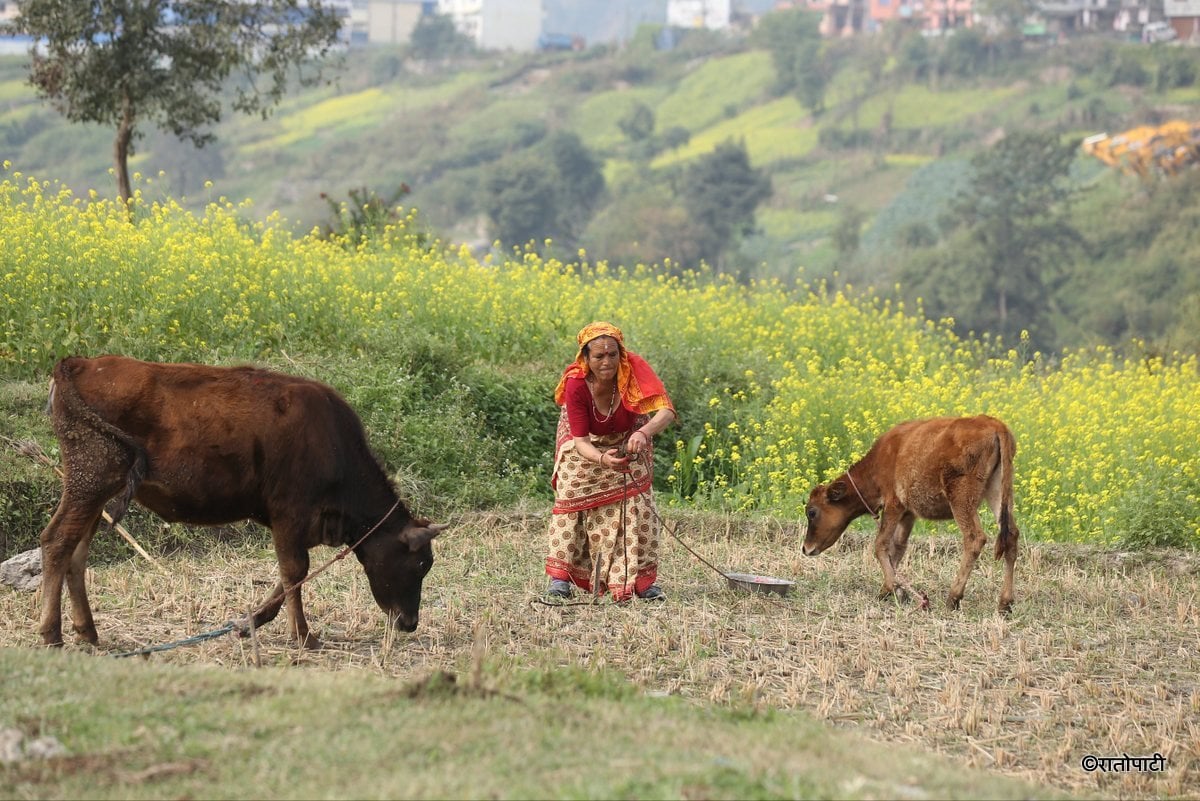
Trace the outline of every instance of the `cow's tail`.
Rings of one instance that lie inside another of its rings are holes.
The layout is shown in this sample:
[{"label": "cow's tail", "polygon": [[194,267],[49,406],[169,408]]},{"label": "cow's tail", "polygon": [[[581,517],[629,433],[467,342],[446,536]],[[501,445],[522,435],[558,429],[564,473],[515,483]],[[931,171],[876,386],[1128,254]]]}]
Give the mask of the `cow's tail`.
[{"label": "cow's tail", "polygon": [[1005,427],[997,433],[997,437],[1000,453],[1001,487],[1001,496],[999,522],[999,532],[995,545],[995,558],[999,559],[1011,552],[1015,558],[1019,534],[1014,519],[1014,498],[1013,489],[1014,461],[1016,446],[1015,440],[1009,428]]},{"label": "cow's tail", "polygon": [[49,403],[52,415],[57,414],[56,409],[62,407],[72,420],[77,420],[117,441],[131,453],[132,460],[126,475],[125,491],[116,496],[109,512],[111,517],[110,529],[124,517],[140,484],[146,476],[148,461],[145,449],[129,434],[106,420],[82,398],[72,380],[72,372],[67,359],[62,359],[55,367],[51,384]]}]

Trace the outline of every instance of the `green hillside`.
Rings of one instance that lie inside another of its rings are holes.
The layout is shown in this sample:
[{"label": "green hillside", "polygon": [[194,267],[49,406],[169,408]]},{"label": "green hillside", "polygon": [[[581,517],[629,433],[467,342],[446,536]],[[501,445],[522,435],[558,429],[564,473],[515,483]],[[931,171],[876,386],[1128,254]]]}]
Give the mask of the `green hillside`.
[{"label": "green hillside", "polygon": [[[485,181],[497,166],[535,146],[554,130],[575,132],[603,165],[607,188],[606,237],[594,226],[578,242],[596,259],[622,256],[605,252],[624,220],[642,212],[628,198],[670,196],[676,175],[726,141],[743,143],[753,166],[770,176],[772,193],[755,215],[757,232],[741,239],[727,261],[744,276],[815,279],[825,277],[891,289],[900,259],[895,238],[907,224],[933,225],[955,192],[965,187],[970,158],[1013,130],[1056,131],[1066,139],[1173,118],[1200,119],[1200,92],[1194,84],[1198,53],[1083,39],[1056,47],[1003,51],[986,64],[959,68],[949,45],[934,53],[936,68],[916,68],[894,35],[824,45],[829,78],[822,110],[807,109],[794,93],[780,93],[773,56],[754,37],[697,38],[670,52],[657,52],[643,35],[621,50],[594,48],[582,54],[483,55],[449,66],[414,62],[400,49],[351,50],[335,85],[292,95],[267,119],[228,116],[217,129],[218,143],[201,152],[149,129],[132,162],[148,198],[171,196],[193,210],[219,198],[254,201],[249,213],[263,219],[276,211],[299,231],[329,221],[330,205],[360,188],[387,197],[403,183],[413,190],[403,202],[419,209],[423,223],[445,240],[485,250],[497,236],[486,212]],[[23,57],[0,59],[0,123],[5,156],[16,171],[113,196],[110,132],[88,125],[72,125],[40,102],[23,80]],[[1106,187],[1079,223],[1085,236],[1145,197],[1145,188],[1079,153],[1075,173],[1079,186]],[[648,152],[625,133],[621,121],[641,104],[654,114],[653,136],[677,138]],[[1154,333],[1130,324],[1086,324],[1073,341],[1061,331],[1054,346]],[[840,251],[834,233],[853,214],[862,218],[859,248],[851,257]],[[1181,87],[1160,79],[1180,59],[1191,64],[1193,83]],[[666,244],[650,256],[686,260]],[[1125,254],[1101,256],[1121,272]]]}]

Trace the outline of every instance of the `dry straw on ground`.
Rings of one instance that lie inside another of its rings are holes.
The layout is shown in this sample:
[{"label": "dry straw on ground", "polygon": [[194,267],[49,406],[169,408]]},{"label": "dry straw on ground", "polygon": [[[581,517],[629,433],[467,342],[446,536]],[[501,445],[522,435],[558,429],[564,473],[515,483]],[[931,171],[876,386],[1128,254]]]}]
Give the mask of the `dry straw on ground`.
[{"label": "dry straw on ground", "polygon": [[[804,712],[875,738],[937,751],[976,766],[1081,793],[1135,798],[1200,797],[1200,559],[1184,553],[1123,554],[1082,547],[1024,543],[1018,567],[1016,610],[1008,619],[994,613],[1001,573],[997,564],[981,559],[959,613],[948,612],[943,600],[960,554],[956,535],[914,539],[905,576],[934,600],[930,611],[875,598],[880,580],[866,534],[850,532],[838,547],[814,560],[801,555],[794,524],[675,514],[667,515],[690,547],[724,570],[793,578],[798,585],[788,598],[734,592],[714,573],[668,537],[660,576],[670,598],[666,604],[547,606],[535,602],[546,588],[540,565],[545,514],[478,515],[461,520],[437,542],[437,562],[426,584],[420,630],[411,636],[388,631],[356,563],[347,559],[304,590],[309,620],[328,647],[319,653],[301,653],[288,642],[284,616],[258,632],[257,641],[229,636],[151,656],[160,662],[245,666],[286,663],[333,671],[363,671],[411,679],[437,671],[466,672],[482,659],[496,671],[562,664],[617,669],[650,694],[676,694],[703,703],[745,703]],[[116,652],[202,633],[258,604],[276,581],[267,535],[253,529],[246,545],[163,560],[174,574],[166,578],[139,559],[90,571],[89,584],[103,652]],[[36,647],[37,596],[0,589],[0,646]],[[1167,757],[1164,772],[1088,773],[1080,765],[1084,756],[1155,755]],[[314,551],[314,566],[334,552]]]}]

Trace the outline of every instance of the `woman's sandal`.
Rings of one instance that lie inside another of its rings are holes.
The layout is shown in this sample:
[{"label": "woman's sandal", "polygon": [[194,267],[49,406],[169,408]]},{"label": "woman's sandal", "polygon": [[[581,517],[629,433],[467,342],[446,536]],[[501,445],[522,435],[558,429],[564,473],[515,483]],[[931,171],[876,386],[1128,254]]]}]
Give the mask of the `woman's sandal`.
[{"label": "woman's sandal", "polygon": [[645,590],[638,594],[638,597],[647,601],[666,601],[666,596],[663,590],[657,585],[651,585]]}]

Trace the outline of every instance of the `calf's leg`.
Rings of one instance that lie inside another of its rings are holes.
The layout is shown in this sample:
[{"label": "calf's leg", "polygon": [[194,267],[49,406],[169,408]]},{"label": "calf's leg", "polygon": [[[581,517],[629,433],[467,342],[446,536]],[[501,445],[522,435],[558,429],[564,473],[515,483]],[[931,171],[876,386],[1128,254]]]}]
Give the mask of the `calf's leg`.
[{"label": "calf's leg", "polygon": [[952,610],[957,610],[964,594],[967,581],[986,542],[986,536],[983,530],[978,512],[974,507],[964,510],[960,504],[953,508],[955,520],[963,535],[963,553],[959,568],[950,590],[947,600],[947,606]]},{"label": "calf's leg", "polygon": [[883,583],[879,592],[879,598],[883,599],[894,594],[896,586],[896,580],[895,569],[892,557],[894,548],[894,539],[897,528],[901,523],[902,517],[901,510],[885,506],[880,518],[874,548],[874,553],[883,573]]},{"label": "calf's leg", "polygon": [[[897,585],[897,597],[907,601],[911,591],[899,574],[900,565],[906,554],[909,538],[917,517],[906,511],[894,528],[889,549],[889,558],[893,568],[895,585]],[[920,595],[924,595],[916,591]]]},{"label": "calf's leg", "polygon": [[910,513],[905,513],[894,529],[890,551],[890,557],[894,570],[898,571],[901,563],[905,557],[911,532],[917,518]]},{"label": "calf's leg", "polygon": [[[1005,562],[1003,584],[998,606],[998,611],[1003,614],[1010,614],[1014,600],[1014,583],[1015,565],[1018,554],[1019,531],[1014,524],[1010,523],[1011,531],[1011,537],[1007,543],[1003,555]],[[1011,518],[1011,511],[1008,516]]]}]

